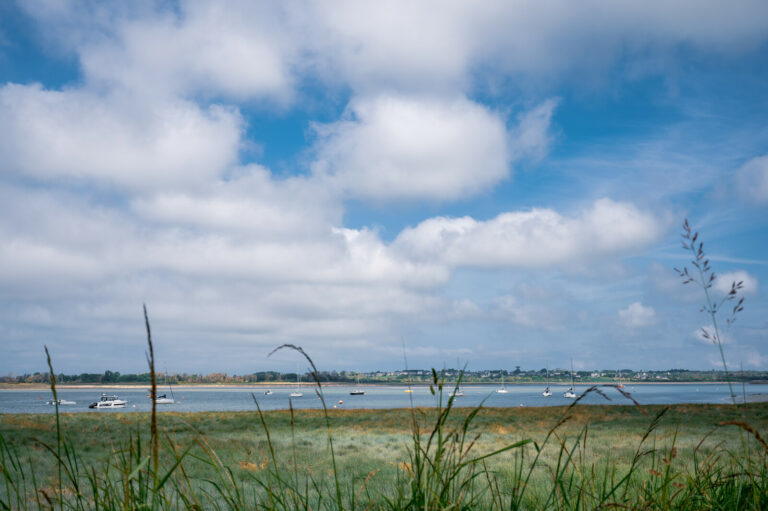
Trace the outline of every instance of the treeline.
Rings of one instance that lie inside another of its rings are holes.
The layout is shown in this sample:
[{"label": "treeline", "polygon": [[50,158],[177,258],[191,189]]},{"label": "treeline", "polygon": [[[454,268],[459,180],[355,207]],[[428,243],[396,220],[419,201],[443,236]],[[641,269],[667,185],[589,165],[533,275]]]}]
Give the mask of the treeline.
[{"label": "treeline", "polygon": [[[701,382],[726,381],[726,376],[723,371],[703,371],[679,369],[664,371],[637,371],[624,369],[600,371],[574,371],[574,378],[578,384],[594,383],[639,382]],[[280,382],[297,382],[297,374],[272,371],[264,371],[241,375],[216,372],[208,374],[170,373],[157,373],[158,383],[166,382],[174,384],[234,384]],[[464,371],[463,381],[467,383],[497,383],[503,378],[506,383],[536,383],[549,381],[555,383],[571,382],[570,370],[554,368],[548,371],[544,368],[537,370],[521,370],[518,365],[514,370],[500,370]],[[429,383],[432,379],[432,370],[415,369],[404,371],[378,371],[363,373],[351,371],[321,371],[317,376],[321,382],[344,383],[355,383],[359,377],[361,383]],[[60,384],[150,384],[150,373],[122,374],[116,371],[107,370],[103,373],[83,373],[75,375],[57,374],[56,379]],[[0,376],[0,383],[50,383],[47,371],[30,374]],[[768,371],[737,371],[729,373],[730,380],[737,382],[768,381]],[[455,381],[461,371],[452,367],[439,371],[450,381]],[[302,382],[311,382],[315,379],[309,372],[301,373]]]},{"label": "treeline", "polygon": [[[282,373],[274,371],[264,371],[241,375],[230,375],[226,373],[195,374],[181,373],[157,373],[156,378],[159,383],[166,381],[173,384],[251,383],[264,382],[297,382],[297,373]],[[57,374],[56,379],[57,383],[84,384],[151,384],[151,373],[125,374],[115,371],[107,370],[103,373],[83,373],[75,375]],[[0,376],[0,383],[49,383],[49,372],[36,372],[29,374]],[[325,382],[350,383],[356,381],[357,373],[342,371],[323,371],[317,374],[320,381]],[[314,381],[314,377],[309,373],[304,373],[301,377],[302,381],[307,382]]]}]

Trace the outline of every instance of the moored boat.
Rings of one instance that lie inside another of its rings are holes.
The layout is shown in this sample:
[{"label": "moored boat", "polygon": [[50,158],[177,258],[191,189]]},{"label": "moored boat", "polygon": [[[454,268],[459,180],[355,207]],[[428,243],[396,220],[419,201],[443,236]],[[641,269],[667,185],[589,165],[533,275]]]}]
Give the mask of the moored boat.
[{"label": "moored boat", "polygon": [[301,391],[301,381],[300,377],[299,368],[297,365],[297,385],[296,390],[292,391],[289,396],[292,397],[303,397],[303,393]]},{"label": "moored boat", "polygon": [[156,397],[155,402],[157,404],[174,404],[175,402],[174,398],[168,398],[166,394],[161,394]]},{"label": "moored boat", "polygon": [[[175,397],[173,393],[172,387],[168,384],[167,379],[167,368],[164,374],[164,384],[167,385],[171,394],[171,397],[167,397],[167,394],[160,394],[156,395],[155,400],[155,404],[175,404]],[[151,398],[151,390],[147,397]]]},{"label": "moored boat", "polygon": [[576,395],[574,388],[573,363],[571,358],[571,385],[569,389],[564,393],[564,397],[570,399],[574,399],[578,396]]},{"label": "moored boat", "polygon": [[116,395],[110,395],[102,393],[99,401],[91,403],[88,408],[94,409],[115,408],[120,408],[125,407],[128,401],[119,399]]},{"label": "moored boat", "polygon": [[494,392],[501,394],[505,394],[509,392],[508,391],[505,387],[504,382],[504,376],[502,372],[501,381],[501,387]]},{"label": "moored boat", "polygon": [[55,405],[57,404],[61,406],[62,405],[75,405],[76,403],[77,402],[63,399],[58,399],[58,401],[54,400],[55,399],[51,399],[47,401],[48,406],[49,405]]},{"label": "moored boat", "polygon": [[357,377],[357,387],[348,393],[351,395],[365,395],[365,391],[360,388],[360,375],[358,372]]}]

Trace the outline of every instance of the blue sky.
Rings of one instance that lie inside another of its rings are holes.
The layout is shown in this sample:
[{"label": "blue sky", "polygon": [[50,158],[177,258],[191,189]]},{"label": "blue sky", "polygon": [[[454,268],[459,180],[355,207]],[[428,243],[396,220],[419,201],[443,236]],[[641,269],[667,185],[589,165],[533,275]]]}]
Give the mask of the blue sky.
[{"label": "blue sky", "polygon": [[138,2],[127,4],[40,1],[0,5],[0,373],[41,370],[45,343],[62,372],[145,369],[141,303],[148,304],[161,364],[179,372],[292,370],[296,359],[288,352],[267,360],[269,350],[284,342],[302,345],[325,369],[395,369],[403,366],[403,345],[410,367],[453,365],[458,358],[472,369],[557,366],[651,369],[720,367],[717,348],[700,338],[702,293],[681,285],[672,268],[687,262],[678,240],[683,219],[688,218],[701,235],[719,278],[713,290],[720,293],[733,279],[744,280],[745,311],[723,336],[730,365],[768,370],[768,214],[768,8],[764,2],[645,2],[636,6],[596,0],[577,6],[567,2],[392,2],[297,2]]}]

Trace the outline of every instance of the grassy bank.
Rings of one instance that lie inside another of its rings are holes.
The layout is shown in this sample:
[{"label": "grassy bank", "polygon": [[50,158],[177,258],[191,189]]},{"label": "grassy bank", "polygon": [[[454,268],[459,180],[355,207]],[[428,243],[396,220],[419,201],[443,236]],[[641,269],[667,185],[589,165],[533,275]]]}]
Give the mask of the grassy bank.
[{"label": "grassy bank", "polygon": [[[150,416],[136,413],[105,413],[61,414],[62,446],[58,447],[56,417],[45,415],[0,415],[0,432],[3,442],[2,467],[6,485],[1,506],[16,507],[59,506],[58,501],[84,507],[131,502],[157,508],[171,507],[234,508],[259,506],[278,508],[399,508],[438,509],[443,504],[477,508],[538,508],[587,509],[611,506],[696,509],[729,506],[758,509],[767,504],[765,445],[740,425],[717,425],[736,419],[760,432],[768,427],[768,403],[739,407],[711,405],[647,406],[578,406],[571,408],[482,409],[475,414],[470,409],[454,409],[440,416],[440,410],[329,410],[329,431],[323,411],[272,411],[261,416],[256,412],[158,413],[160,445],[157,480],[169,475],[155,496],[152,490],[158,485],[149,460]],[[445,495],[418,495],[421,490],[438,494],[445,489]],[[486,459],[476,459],[494,451],[504,451]],[[425,443],[438,425],[429,449]],[[332,458],[328,439],[330,431],[334,449]],[[56,464],[56,453],[61,452],[62,465]]]}]

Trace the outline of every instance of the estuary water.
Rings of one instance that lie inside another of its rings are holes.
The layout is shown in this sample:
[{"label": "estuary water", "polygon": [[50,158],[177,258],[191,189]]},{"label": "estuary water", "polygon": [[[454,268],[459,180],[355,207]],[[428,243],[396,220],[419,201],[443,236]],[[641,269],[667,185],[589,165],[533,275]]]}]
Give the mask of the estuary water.
[{"label": "estuary water", "polygon": [[[211,411],[255,411],[254,396],[263,410],[287,409],[291,399],[295,409],[316,409],[322,406],[314,386],[305,385],[302,389],[303,397],[288,397],[295,387],[273,387],[271,395],[265,395],[265,387],[173,387],[175,405],[158,405],[158,411],[188,412]],[[366,394],[355,396],[348,394],[355,386],[336,386],[322,387],[328,408],[367,409],[382,409],[436,406],[437,399],[426,386],[414,386],[411,393],[405,392],[406,386],[360,386]],[[59,389],[59,397],[77,404],[60,406],[61,412],[114,413],[144,412],[152,410],[146,387],[127,388],[99,387],[83,389],[65,388]],[[507,385],[505,394],[495,393],[499,386],[483,385],[471,385],[464,388],[465,397],[455,397],[454,406],[473,407],[483,402],[486,407],[559,406],[571,404],[573,400],[562,397],[568,385],[552,385],[553,396],[542,397],[543,385]],[[623,389],[641,404],[667,404],[700,403],[726,404],[731,402],[727,384],[630,384]],[[53,413],[55,407],[46,403],[51,397],[50,391],[27,389],[0,389],[0,413]],[[619,405],[632,403],[613,388],[601,387],[609,400],[593,392],[584,397],[578,404],[598,404]],[[125,408],[110,410],[93,410],[88,408],[89,404],[99,399],[102,392],[115,395],[128,402]],[[749,399],[768,396],[768,384],[753,384],[744,386],[734,384],[734,391],[742,400],[744,391]],[[576,385],[576,392],[581,395],[589,385]],[[444,394],[443,399],[446,403],[451,387]],[[171,394],[166,389],[159,389],[159,393]]]}]

